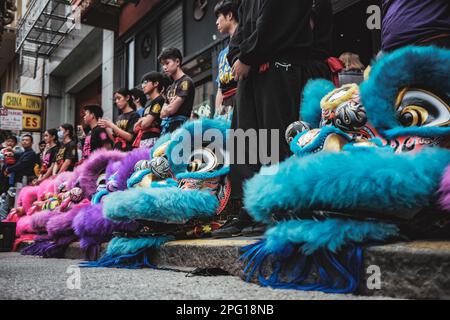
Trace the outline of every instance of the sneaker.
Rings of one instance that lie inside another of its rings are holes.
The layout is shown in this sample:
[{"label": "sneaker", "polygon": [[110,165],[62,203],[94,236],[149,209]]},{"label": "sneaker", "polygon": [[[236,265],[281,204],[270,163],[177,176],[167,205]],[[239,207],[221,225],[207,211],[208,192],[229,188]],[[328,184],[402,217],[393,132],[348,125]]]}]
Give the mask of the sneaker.
[{"label": "sneaker", "polygon": [[253,223],[251,226],[247,227],[242,230],[242,236],[246,237],[250,237],[261,236],[267,231],[267,226],[261,223]]},{"label": "sneaker", "polygon": [[248,220],[244,220],[237,218],[230,220],[226,223],[223,226],[223,227],[218,230],[214,231],[211,236],[215,239],[219,239],[237,237],[242,236],[242,230],[252,225],[253,223],[252,221]]}]

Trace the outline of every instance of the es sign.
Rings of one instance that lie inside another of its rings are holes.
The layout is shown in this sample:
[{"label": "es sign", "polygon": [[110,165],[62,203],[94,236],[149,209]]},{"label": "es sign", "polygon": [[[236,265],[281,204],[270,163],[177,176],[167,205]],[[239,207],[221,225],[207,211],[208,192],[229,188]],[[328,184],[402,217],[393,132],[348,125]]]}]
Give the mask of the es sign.
[{"label": "es sign", "polygon": [[41,118],[39,115],[29,114],[23,114],[23,130],[30,131],[39,131],[41,128]]}]

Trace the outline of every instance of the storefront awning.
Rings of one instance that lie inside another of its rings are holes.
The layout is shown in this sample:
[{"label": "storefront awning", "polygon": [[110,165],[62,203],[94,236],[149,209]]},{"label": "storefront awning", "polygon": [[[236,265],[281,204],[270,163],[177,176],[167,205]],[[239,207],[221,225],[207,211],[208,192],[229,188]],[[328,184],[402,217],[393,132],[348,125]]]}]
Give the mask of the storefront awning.
[{"label": "storefront awning", "polygon": [[48,58],[61,43],[70,31],[75,28],[76,24],[75,14],[73,14],[70,0],[31,0],[27,11],[19,23],[16,44],[16,52],[20,52],[22,56],[28,56]]}]

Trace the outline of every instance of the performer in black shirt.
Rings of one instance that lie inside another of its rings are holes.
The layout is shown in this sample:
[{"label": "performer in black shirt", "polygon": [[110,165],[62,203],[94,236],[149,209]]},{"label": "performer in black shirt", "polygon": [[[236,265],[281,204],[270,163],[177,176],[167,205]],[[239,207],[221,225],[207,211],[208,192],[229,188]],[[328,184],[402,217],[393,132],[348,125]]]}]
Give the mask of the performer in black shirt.
[{"label": "performer in black shirt", "polygon": [[89,105],[84,107],[84,123],[89,126],[91,130],[86,136],[83,148],[83,160],[85,160],[90,156],[92,152],[103,148],[108,150],[112,150],[112,142],[109,138],[106,130],[98,125],[98,121],[103,117],[103,111],[101,107],[96,105]]},{"label": "performer in black shirt", "polygon": [[[237,158],[242,156],[236,143],[231,166],[232,198],[238,204],[243,197],[243,183],[255,175],[263,165],[274,165],[291,156],[290,148],[284,138],[284,133],[288,126],[299,119],[299,111],[303,87],[309,79],[321,77],[329,72],[325,63],[310,59],[314,38],[311,24],[313,0],[294,1],[290,0],[242,0],[239,12],[240,22],[237,30],[231,40],[228,60],[233,69],[234,79],[238,81],[237,105],[233,116],[232,129],[241,129],[247,132],[254,130],[259,133],[268,132],[267,141],[259,141],[261,137],[257,137],[258,143],[251,146],[247,138],[245,149],[245,163],[241,165]],[[264,232],[264,226],[256,226],[244,208],[239,211],[239,218],[230,222],[224,228],[212,234],[216,238],[244,234],[258,234]],[[270,158],[270,164],[261,158],[260,150],[264,150]],[[258,155],[257,164],[251,164],[252,155]],[[272,142],[272,135],[277,135],[277,142]]]}]

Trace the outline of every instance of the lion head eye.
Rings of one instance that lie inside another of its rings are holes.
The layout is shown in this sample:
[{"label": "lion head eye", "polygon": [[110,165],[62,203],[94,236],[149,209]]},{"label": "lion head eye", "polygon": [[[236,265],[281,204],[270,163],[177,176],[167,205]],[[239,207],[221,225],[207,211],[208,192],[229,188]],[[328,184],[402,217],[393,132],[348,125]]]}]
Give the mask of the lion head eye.
[{"label": "lion head eye", "polygon": [[423,89],[407,88],[401,91],[397,99],[396,107],[398,120],[405,127],[411,127],[415,126],[420,127],[444,127],[450,125],[450,97],[444,94],[438,95],[432,92]]}]

